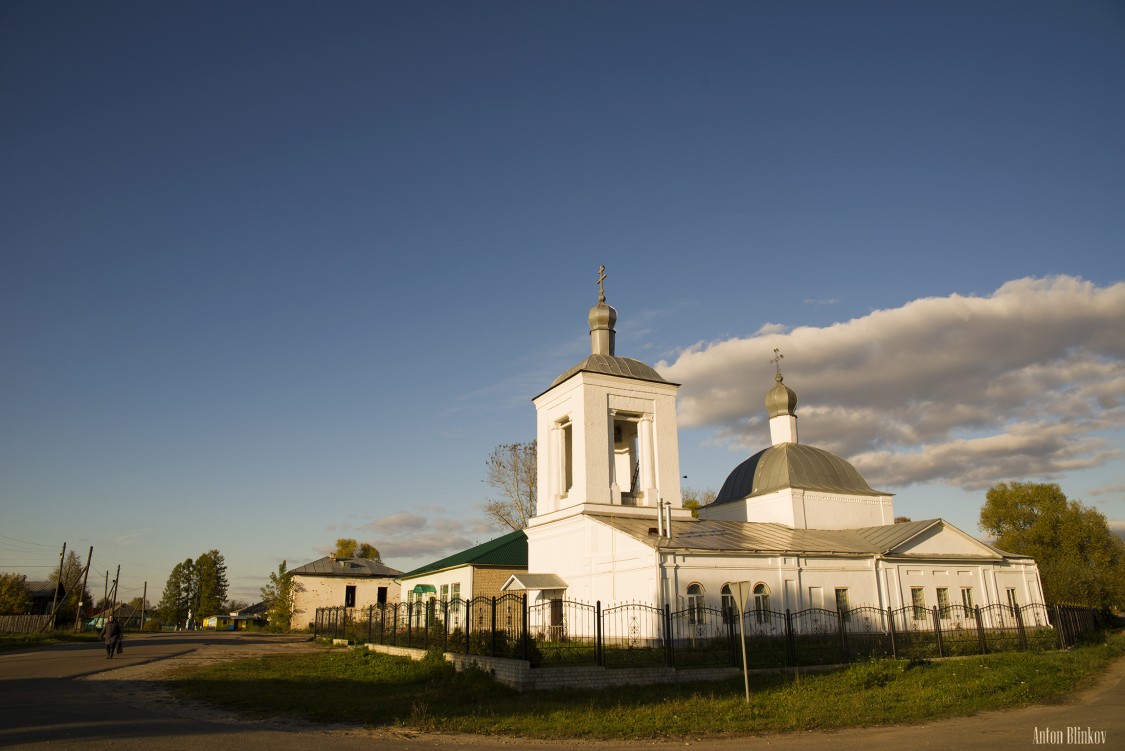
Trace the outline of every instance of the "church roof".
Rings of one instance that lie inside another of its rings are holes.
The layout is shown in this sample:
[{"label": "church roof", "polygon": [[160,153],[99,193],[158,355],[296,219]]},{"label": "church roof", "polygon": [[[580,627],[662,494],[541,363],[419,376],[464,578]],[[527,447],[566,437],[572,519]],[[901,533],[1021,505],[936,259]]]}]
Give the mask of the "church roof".
[{"label": "church roof", "polygon": [[648,381],[663,383],[667,382],[657,371],[650,366],[638,360],[614,355],[600,354],[592,354],[563,373],[552,382],[551,389],[580,372],[585,372],[614,375]]},{"label": "church roof", "polygon": [[289,571],[293,575],[306,575],[368,578],[375,577],[392,578],[402,574],[399,570],[386,566],[380,561],[363,558],[351,558],[327,556]]},{"label": "church roof", "polygon": [[[594,515],[597,520],[655,548],[703,553],[742,552],[785,554],[826,554],[864,556],[889,554],[906,542],[934,526],[948,523],[940,519],[934,519],[847,530],[825,530],[797,529],[776,523],[746,522],[711,520],[679,520],[672,523],[672,538],[657,536],[651,519]],[[1021,557],[1003,553],[977,540],[985,551],[982,555],[942,554],[942,558]]]},{"label": "church roof", "polygon": [[797,443],[781,443],[758,452],[740,464],[730,473],[712,505],[736,501],[749,496],[760,496],[785,488],[793,488],[851,495],[879,496],[891,494],[872,489],[856,469],[844,459],[816,447]]},{"label": "church roof", "polygon": [[528,547],[526,534],[522,530],[518,530],[430,563],[401,575],[400,579],[412,578],[422,574],[431,573],[464,565],[485,566],[498,566],[512,568],[528,568]]}]

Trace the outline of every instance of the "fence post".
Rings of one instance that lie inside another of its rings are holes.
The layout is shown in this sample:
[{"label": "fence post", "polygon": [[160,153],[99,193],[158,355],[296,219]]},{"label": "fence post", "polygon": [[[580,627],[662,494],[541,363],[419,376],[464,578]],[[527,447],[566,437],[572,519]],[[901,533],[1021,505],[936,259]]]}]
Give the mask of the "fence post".
[{"label": "fence post", "polygon": [[522,620],[521,631],[522,653],[522,659],[526,660],[530,660],[530,648],[529,617],[528,600],[526,592],[521,596],[521,614]]},{"label": "fence post", "polygon": [[447,651],[448,644],[449,624],[449,601],[442,601],[442,621],[443,625],[442,644],[442,650],[443,652]]},{"label": "fence post", "polygon": [[464,654],[470,654],[471,652],[470,634],[472,605],[472,599],[465,601],[465,610],[466,608],[464,633],[465,635],[465,650]]},{"label": "fence post", "polygon": [[739,666],[739,655],[740,653],[736,647],[736,641],[734,625],[734,619],[728,609],[723,609],[724,620],[727,626],[728,638],[728,649],[730,666],[735,667]]},{"label": "fence post", "polygon": [[848,647],[846,629],[845,612],[837,610],[838,622],[838,629],[843,659],[846,664],[850,662],[848,651]]},{"label": "fence post", "polygon": [[940,622],[940,614],[937,606],[936,605],[932,607],[932,616],[933,620],[936,644],[939,657],[945,657],[944,651],[942,634]]},{"label": "fence post", "polygon": [[888,625],[888,632],[890,641],[892,656],[894,659],[898,659],[898,654],[895,629],[894,616],[894,611],[889,605],[887,609]]},{"label": "fence post", "polygon": [[791,611],[787,608],[785,612],[785,629],[786,637],[787,665],[790,667],[797,667],[796,648],[792,625]]},{"label": "fence post", "polygon": [[604,666],[603,640],[603,629],[601,601],[597,599],[595,607],[596,626],[595,633],[595,664],[598,666]]},{"label": "fence post", "polygon": [[1057,603],[1052,606],[1054,617],[1054,624],[1058,641],[1059,649],[1065,650],[1067,646],[1061,610],[1061,606]]},{"label": "fence post", "polygon": [[1027,651],[1028,646],[1025,628],[1023,620],[1020,606],[1014,606],[1013,609],[1015,616],[1020,642],[1021,651]]},{"label": "fence post", "polygon": [[494,595],[491,599],[491,635],[489,656],[495,657],[496,649],[496,598]]},{"label": "fence post", "polygon": [[664,603],[664,623],[666,654],[666,662],[669,667],[674,667],[675,663],[674,646],[674,639],[670,608],[670,603]]},{"label": "fence post", "polygon": [[975,618],[977,627],[979,646],[980,646],[981,654],[987,654],[988,652],[987,644],[985,636],[981,614],[980,605],[975,606]]}]

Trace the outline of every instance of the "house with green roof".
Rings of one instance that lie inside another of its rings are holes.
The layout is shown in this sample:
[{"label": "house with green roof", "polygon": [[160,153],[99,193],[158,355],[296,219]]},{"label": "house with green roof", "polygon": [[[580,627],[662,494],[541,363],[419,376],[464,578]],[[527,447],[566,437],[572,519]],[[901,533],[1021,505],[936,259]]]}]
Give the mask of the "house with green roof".
[{"label": "house with green roof", "polygon": [[401,585],[401,602],[426,602],[432,599],[445,602],[470,600],[479,597],[498,597],[502,595],[501,588],[513,574],[526,573],[528,565],[528,551],[527,538],[523,531],[515,531],[451,555],[403,574],[396,579]]}]

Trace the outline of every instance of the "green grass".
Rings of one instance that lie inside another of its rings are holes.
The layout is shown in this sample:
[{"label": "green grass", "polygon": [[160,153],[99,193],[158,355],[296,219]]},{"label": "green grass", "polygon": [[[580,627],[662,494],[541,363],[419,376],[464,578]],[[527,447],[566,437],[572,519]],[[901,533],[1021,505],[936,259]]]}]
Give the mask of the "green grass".
[{"label": "green grass", "polygon": [[74,633],[70,632],[53,632],[46,634],[0,634],[0,652],[22,649],[36,646],[53,644],[65,642],[86,642],[99,641],[97,632]]},{"label": "green grass", "polygon": [[417,662],[361,649],[264,658],[219,664],[178,675],[173,688],[185,695],[260,716],[289,715],[317,721],[414,728],[425,731],[508,735],[541,738],[638,739],[760,733],[906,723],[1052,701],[1092,682],[1114,658],[1125,654],[1125,636],[1113,635],[1107,643],[1063,652],[1007,653],[938,661],[883,660],[858,664],[835,672],[791,675],[773,673],[751,675],[751,704],[746,706],[741,678],[724,682],[582,690],[518,693],[498,684],[481,671],[456,672],[439,657]]}]

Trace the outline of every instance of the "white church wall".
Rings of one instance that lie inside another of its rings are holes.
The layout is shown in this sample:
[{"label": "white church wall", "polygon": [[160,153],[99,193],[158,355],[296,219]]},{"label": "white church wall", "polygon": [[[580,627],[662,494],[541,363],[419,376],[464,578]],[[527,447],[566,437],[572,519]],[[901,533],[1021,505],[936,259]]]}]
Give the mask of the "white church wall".
[{"label": "white church wall", "polygon": [[996,556],[994,552],[984,544],[953,526],[942,522],[929,529],[895,549],[895,554],[928,555],[955,555]]},{"label": "white church wall", "polygon": [[794,526],[799,528],[835,530],[844,529],[851,529],[892,524],[894,520],[892,500],[890,496],[850,496],[812,491],[796,491],[794,499]]}]

